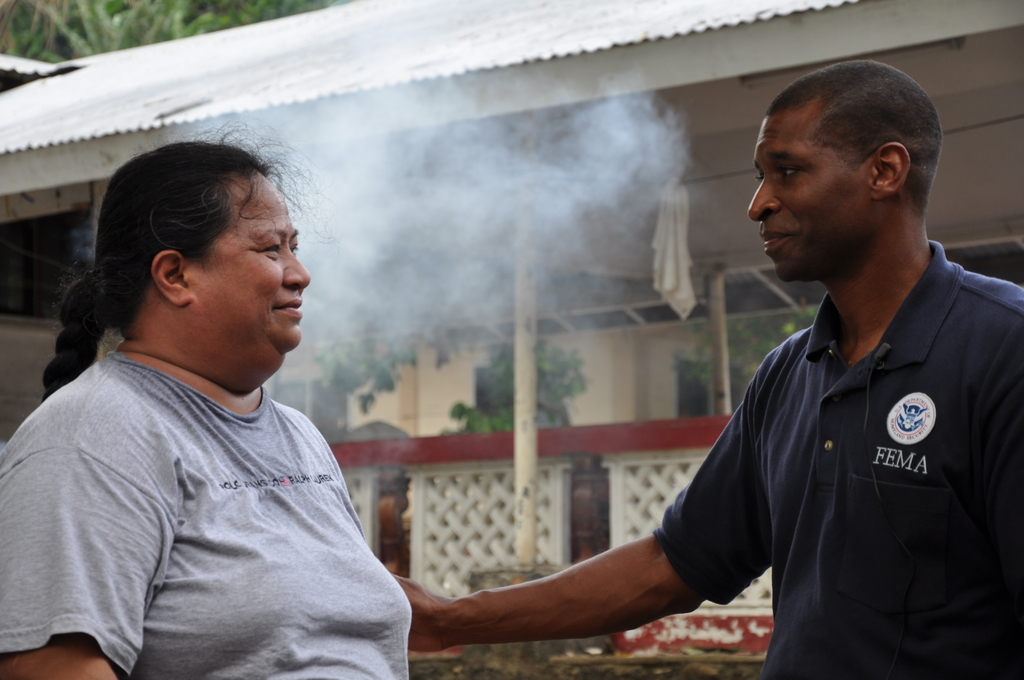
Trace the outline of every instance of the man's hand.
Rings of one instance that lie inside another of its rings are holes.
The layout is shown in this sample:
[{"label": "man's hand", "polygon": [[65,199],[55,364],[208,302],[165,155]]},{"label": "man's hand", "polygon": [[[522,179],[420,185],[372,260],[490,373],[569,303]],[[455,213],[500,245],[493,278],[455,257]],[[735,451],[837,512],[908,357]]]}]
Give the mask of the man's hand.
[{"label": "man's hand", "polygon": [[703,600],[679,578],[652,535],[609,551],[552,576],[518,585],[481,592],[455,599],[438,596],[407,579],[398,578],[412,606],[413,617],[409,643],[411,651],[435,651],[459,644],[509,642],[590,637],[629,629],[671,614],[693,611]]},{"label": "man's hand", "polygon": [[412,624],[409,635],[409,651],[430,652],[442,650],[452,645],[446,643],[433,622],[439,615],[453,600],[430,592],[414,581],[396,575],[396,579],[405,592],[412,606],[413,612]]}]

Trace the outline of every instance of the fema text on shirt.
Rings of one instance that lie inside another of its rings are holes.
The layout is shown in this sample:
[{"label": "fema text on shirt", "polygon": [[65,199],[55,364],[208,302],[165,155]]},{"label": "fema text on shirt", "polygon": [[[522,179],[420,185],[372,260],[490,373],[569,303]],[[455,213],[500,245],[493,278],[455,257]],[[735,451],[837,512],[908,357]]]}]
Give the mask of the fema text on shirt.
[{"label": "fema text on shirt", "polygon": [[924,474],[928,474],[926,456],[922,455],[915,461],[917,454],[913,452],[905,453],[899,449],[877,446],[876,456],[872,462],[876,465],[880,465],[905,469],[917,473]]}]

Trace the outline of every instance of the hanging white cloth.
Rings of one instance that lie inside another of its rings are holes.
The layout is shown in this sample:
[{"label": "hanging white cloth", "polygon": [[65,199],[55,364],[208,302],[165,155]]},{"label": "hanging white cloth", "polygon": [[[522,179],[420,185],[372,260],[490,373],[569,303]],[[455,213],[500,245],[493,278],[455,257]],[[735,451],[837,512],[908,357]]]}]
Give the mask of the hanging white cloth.
[{"label": "hanging white cloth", "polygon": [[654,239],[652,244],[655,252],[653,271],[654,275],[654,287],[682,319],[686,319],[697,303],[690,275],[691,261],[688,245],[688,231],[690,212],[688,188],[678,180],[671,180],[663,189]]}]

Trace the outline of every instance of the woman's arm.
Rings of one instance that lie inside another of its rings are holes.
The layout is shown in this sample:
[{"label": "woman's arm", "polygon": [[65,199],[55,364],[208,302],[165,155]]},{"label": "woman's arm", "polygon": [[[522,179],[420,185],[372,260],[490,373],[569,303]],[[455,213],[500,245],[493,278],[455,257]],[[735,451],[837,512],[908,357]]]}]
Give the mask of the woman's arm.
[{"label": "woman's arm", "polygon": [[704,600],[680,579],[654,537],[650,536],[614,549],[546,578],[514,586],[481,592],[455,599],[438,596],[407,579],[399,579],[412,605],[413,619],[410,635],[410,649],[414,651],[435,651],[459,644],[512,642],[532,640],[582,638],[630,629],[670,614],[694,610]]},{"label": "woman's arm", "polygon": [[116,676],[109,662],[93,638],[84,634],[54,635],[44,647],[33,650],[4,654],[0,655],[0,680],[116,680]]}]

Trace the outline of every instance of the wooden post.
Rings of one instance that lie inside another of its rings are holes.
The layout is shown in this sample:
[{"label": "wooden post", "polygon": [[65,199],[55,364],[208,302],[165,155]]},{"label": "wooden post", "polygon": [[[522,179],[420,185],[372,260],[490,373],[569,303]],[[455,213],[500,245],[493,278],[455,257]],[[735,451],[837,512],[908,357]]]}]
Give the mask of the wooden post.
[{"label": "wooden post", "polygon": [[536,295],[533,192],[531,172],[534,163],[535,147],[534,117],[531,111],[526,117],[526,128],[523,139],[524,167],[519,188],[520,194],[515,235],[515,318],[514,341],[514,495],[515,543],[518,566],[529,566],[535,564],[537,549],[537,523],[536,506],[537,484],[537,443],[536,410],[537,373],[536,362]]},{"label": "wooden post", "polygon": [[608,470],[601,465],[601,456],[585,453],[569,454],[572,462],[570,483],[571,495],[571,562],[575,563],[588,559],[609,549],[610,539],[609,510],[609,479]]},{"label": "wooden post", "polygon": [[408,507],[408,496],[409,480],[402,468],[382,468],[379,473],[379,498],[378,505],[379,539],[379,559],[391,573],[406,577],[410,575],[410,550],[409,539],[403,526],[402,515]]},{"label": "wooden post", "polygon": [[709,319],[712,335],[712,373],[713,411],[714,415],[726,415],[732,413],[729,368],[728,340],[726,318],[725,273],[723,268],[719,267],[708,277],[708,297]]}]

